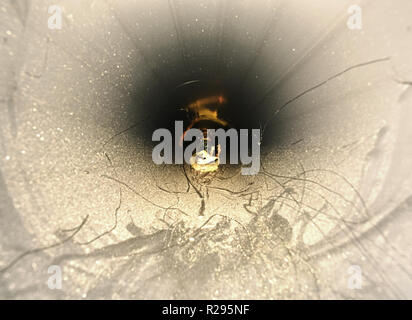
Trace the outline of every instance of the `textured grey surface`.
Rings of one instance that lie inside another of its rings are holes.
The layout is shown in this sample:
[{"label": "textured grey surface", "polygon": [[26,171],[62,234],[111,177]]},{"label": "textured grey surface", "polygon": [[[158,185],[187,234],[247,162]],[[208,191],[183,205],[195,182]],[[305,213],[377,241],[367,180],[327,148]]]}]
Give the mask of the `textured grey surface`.
[{"label": "textured grey surface", "polygon": [[[363,10],[363,30],[350,30],[345,26],[351,1],[336,0],[288,1],[139,1],[86,1],[0,0],[0,297],[9,299],[46,298],[268,298],[412,298],[411,261],[412,150],[411,142],[412,74],[412,2],[408,0],[382,1],[358,1]],[[284,102],[351,66],[386,57],[390,60],[353,69],[300,98],[279,113],[264,135],[261,174],[249,177],[239,175],[237,167],[226,167],[209,179],[200,179],[188,170],[188,177],[205,199],[205,216],[198,216],[201,199],[179,166],[154,166],[144,138],[134,133],[155,110],[139,101],[141,92],[153,90],[152,82],[176,83],[219,72],[225,78],[243,75],[256,104],[265,120]],[[48,5],[59,4],[63,9],[63,30],[47,29]],[[62,290],[50,290],[47,285],[49,265],[62,267]],[[363,289],[353,290],[347,287],[350,265],[362,267]],[[138,105],[132,117],[128,111],[132,103]]]}]

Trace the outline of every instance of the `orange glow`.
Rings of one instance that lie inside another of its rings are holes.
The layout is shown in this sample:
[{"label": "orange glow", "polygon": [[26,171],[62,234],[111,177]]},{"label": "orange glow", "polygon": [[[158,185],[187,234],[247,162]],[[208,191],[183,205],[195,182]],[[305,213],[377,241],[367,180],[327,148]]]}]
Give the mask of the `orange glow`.
[{"label": "orange glow", "polygon": [[[224,126],[228,125],[228,122],[224,120],[219,118],[218,110],[220,106],[226,103],[226,99],[222,94],[217,96],[212,96],[199,99],[191,103],[187,106],[186,110],[194,112],[194,117],[191,123],[186,129],[180,139],[180,145],[182,145],[185,135],[188,130],[192,128],[198,123],[202,121],[210,121],[220,125],[220,126]],[[200,128],[201,130],[208,128]]]},{"label": "orange glow", "polygon": [[[193,113],[193,119],[180,138],[179,144],[182,146],[185,135],[187,131],[203,121],[209,121],[219,125],[219,126],[224,127],[228,125],[228,122],[219,117],[219,111],[223,105],[227,102],[226,98],[222,95],[214,95],[195,100],[195,101],[186,106],[185,111]],[[210,155],[204,150],[191,156],[191,167],[197,171],[204,172],[212,172],[218,169],[219,163],[220,146],[218,144],[218,153],[216,157],[213,151]],[[207,141],[207,128],[201,127],[199,129],[204,132],[204,140]]]}]

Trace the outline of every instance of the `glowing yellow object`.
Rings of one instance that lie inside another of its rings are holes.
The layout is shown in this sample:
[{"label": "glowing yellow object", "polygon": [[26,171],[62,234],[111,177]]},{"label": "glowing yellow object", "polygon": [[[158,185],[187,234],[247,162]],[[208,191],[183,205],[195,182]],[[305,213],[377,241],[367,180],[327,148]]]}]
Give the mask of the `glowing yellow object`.
[{"label": "glowing yellow object", "polygon": [[[216,125],[222,127],[228,126],[228,122],[219,117],[219,110],[226,102],[226,98],[222,95],[214,95],[199,99],[189,104],[185,109],[187,112],[191,113],[193,119],[190,124],[186,129],[180,140],[182,144],[186,132],[191,128],[196,127],[203,131],[205,143],[207,140],[207,130],[209,125]],[[217,170],[219,166],[220,145],[218,145],[216,155],[214,148],[209,155],[206,149],[206,142],[205,144],[205,149],[193,155],[190,160],[190,163],[193,169],[202,172],[212,172]]]}]

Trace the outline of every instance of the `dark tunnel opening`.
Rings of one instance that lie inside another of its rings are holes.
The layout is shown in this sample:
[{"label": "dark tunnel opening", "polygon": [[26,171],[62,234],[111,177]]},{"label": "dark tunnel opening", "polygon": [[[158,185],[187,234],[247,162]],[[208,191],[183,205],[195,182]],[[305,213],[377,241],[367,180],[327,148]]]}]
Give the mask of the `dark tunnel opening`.
[{"label": "dark tunnel opening", "polygon": [[[228,125],[214,127],[228,129],[259,129],[261,133],[261,143],[260,148],[262,155],[266,154],[277,148],[288,148],[287,142],[291,127],[296,127],[294,112],[284,118],[277,115],[287,108],[293,108],[293,104],[311,95],[316,96],[316,91],[348,73],[359,74],[368,66],[379,69],[379,65],[389,61],[391,57],[380,57],[343,65],[341,69],[327,74],[316,83],[300,85],[279,86],[263,80],[257,76],[263,71],[255,68],[258,60],[261,66],[271,65],[271,61],[259,51],[251,51],[246,42],[231,41],[229,33],[225,39],[229,44],[230,50],[246,57],[237,64],[227,67],[227,63],[221,54],[216,53],[216,47],[221,39],[203,51],[200,57],[193,56],[188,64],[188,58],[180,50],[171,54],[168,47],[150,47],[150,53],[143,53],[143,57],[147,55],[162,57],[169,54],[168,62],[150,66],[144,77],[131,84],[133,98],[126,107],[126,119],[137,119],[133,126],[122,125],[125,129],[118,132],[108,140],[120,135],[129,135],[134,139],[143,139],[145,144],[152,147],[157,143],[152,141],[153,132],[162,127],[174,133],[176,121],[183,121],[185,129],[190,125],[190,116],[181,109],[199,98],[216,95],[224,96],[228,103],[224,108],[224,118],[228,121]],[[291,144],[297,144],[310,137],[310,131],[305,131],[298,139],[294,138]],[[189,41],[184,46],[191,47],[198,47],[197,38]],[[316,120],[311,125],[321,130],[325,122]],[[271,73],[276,80],[281,73],[280,69],[272,68]],[[256,47],[261,48],[268,38],[262,37]],[[140,73],[140,64],[135,64],[138,68],[131,73]],[[282,51],[282,42],[275,50]],[[227,140],[227,148],[230,149],[230,140]],[[278,61],[277,65],[283,66],[282,61]]]},{"label": "dark tunnel opening", "polygon": [[[136,139],[144,137],[148,145],[152,144],[152,134],[156,129],[165,128],[174,133],[175,121],[184,121],[184,128],[188,128],[190,116],[181,109],[196,100],[210,96],[219,95],[226,99],[222,117],[228,122],[228,126],[217,126],[216,129],[221,127],[227,129],[232,128],[237,129],[258,129],[263,125],[264,117],[273,111],[273,106],[269,106],[268,110],[263,110],[262,105],[258,106],[257,101],[262,98],[264,85],[252,75],[243,71],[251,69],[251,62],[259,56],[252,56],[251,61],[247,60],[244,64],[237,65],[225,72],[224,62],[213,55],[216,48],[212,47],[209,52],[203,54],[209,58],[200,57],[198,61],[192,61],[201,71],[192,70],[185,66],[183,57],[176,53],[177,57],[170,58],[171,61],[181,60],[180,66],[165,64],[157,66],[156,70],[149,73],[147,78],[134,85],[132,90],[134,98],[127,107],[127,119],[140,119],[127,131],[122,131],[122,134],[136,135]],[[250,49],[237,43],[237,47],[232,49],[238,51],[244,50],[246,55]],[[166,55],[168,48],[152,49],[159,55]],[[267,140],[269,146],[273,140]],[[141,119],[146,119],[142,123]]]}]

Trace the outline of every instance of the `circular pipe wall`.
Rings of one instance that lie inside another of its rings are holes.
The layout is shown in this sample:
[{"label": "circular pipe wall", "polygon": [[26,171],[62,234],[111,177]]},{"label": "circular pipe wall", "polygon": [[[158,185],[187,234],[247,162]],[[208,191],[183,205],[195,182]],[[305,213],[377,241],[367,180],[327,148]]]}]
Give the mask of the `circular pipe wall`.
[{"label": "circular pipe wall", "polygon": [[[339,0],[285,1],[76,1],[17,1],[1,3],[1,145],[1,222],[0,296],[10,298],[377,298],[411,298],[409,241],[407,213],[410,209],[411,174],[410,121],[412,66],[408,59],[411,55],[410,1],[383,2],[360,1],[362,29],[349,28],[351,2]],[[155,165],[151,159],[153,129],[171,126],[180,116],[173,101],[176,87],[187,81],[216,81],[229,93],[229,115],[238,128],[263,128],[260,172],[253,176],[241,176],[238,166],[224,166],[215,174],[202,176],[181,165]],[[50,290],[47,286],[47,270],[52,264],[62,268],[63,290]],[[48,29],[49,5],[62,7],[62,29]],[[362,291],[350,289],[350,275],[360,268],[364,275]]]}]

